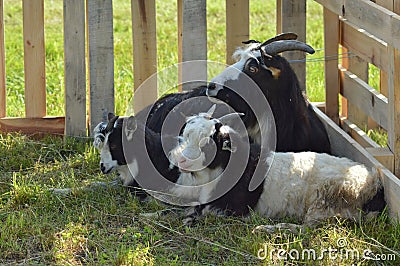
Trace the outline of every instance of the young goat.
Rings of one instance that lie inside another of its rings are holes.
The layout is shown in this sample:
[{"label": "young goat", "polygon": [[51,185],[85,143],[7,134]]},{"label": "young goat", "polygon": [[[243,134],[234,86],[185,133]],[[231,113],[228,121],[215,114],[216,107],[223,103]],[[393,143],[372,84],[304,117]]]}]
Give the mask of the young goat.
[{"label": "young goat", "polygon": [[330,153],[330,144],[326,130],[314,111],[305,94],[301,89],[296,75],[287,60],[278,54],[285,51],[297,50],[313,54],[315,49],[306,44],[295,40],[298,35],[291,33],[285,33],[262,43],[253,40],[245,42],[246,46],[237,49],[233,56],[237,62],[212,79],[206,93],[210,97],[214,97],[227,103],[234,109],[245,114],[243,118],[250,135],[255,140],[259,139],[260,132],[254,112],[254,104],[247,101],[259,98],[254,96],[260,89],[270,106],[275,120],[277,140],[276,151],[281,152],[290,152],[309,151]]},{"label": "young goat", "polygon": [[[142,182],[147,183],[150,187],[158,186],[157,183],[161,180],[156,177],[161,177],[171,182],[175,182],[179,175],[179,170],[175,167],[170,167],[169,161],[164,151],[163,147],[173,146],[176,141],[176,137],[168,137],[163,138],[163,144],[160,134],[154,132],[142,123],[138,122],[134,116],[126,117],[120,117],[110,113],[108,117],[108,123],[100,123],[94,130],[95,135],[94,146],[100,150],[100,166],[101,170],[104,174],[108,174],[116,170],[120,175],[123,185],[134,189],[134,191],[142,200],[146,195],[144,192],[135,188],[140,187],[137,181],[140,176]],[[162,187],[164,185],[158,184]]]},{"label": "young goat", "polygon": [[[195,217],[210,212],[222,213],[234,215],[247,215],[251,209],[269,218],[277,219],[287,217],[291,217],[301,220],[304,226],[312,226],[319,222],[336,216],[348,219],[358,219],[361,210],[366,213],[380,211],[385,207],[383,189],[377,169],[370,170],[363,165],[345,158],[341,158],[314,152],[260,154],[260,148],[255,143],[249,146],[228,126],[224,125],[217,119],[212,119],[202,116],[190,117],[184,130],[180,143],[170,154],[171,161],[175,162],[182,172],[177,182],[188,186],[203,185],[190,191],[199,191],[191,194],[187,190],[180,193],[184,197],[190,195],[197,198],[199,205],[189,213],[185,223],[190,224]],[[249,191],[249,184],[255,173],[255,168],[258,163],[265,170],[262,174],[264,179],[261,185],[253,191]],[[279,228],[297,229],[303,226],[289,224],[280,224],[273,226],[264,226],[258,228],[272,230]],[[206,143],[214,143],[216,147],[216,153],[209,165],[205,158],[209,157]],[[242,171],[234,167],[228,166],[234,155],[238,157],[234,165],[243,160]],[[225,185],[235,183],[231,189]],[[246,145],[249,151],[245,151]]]}]

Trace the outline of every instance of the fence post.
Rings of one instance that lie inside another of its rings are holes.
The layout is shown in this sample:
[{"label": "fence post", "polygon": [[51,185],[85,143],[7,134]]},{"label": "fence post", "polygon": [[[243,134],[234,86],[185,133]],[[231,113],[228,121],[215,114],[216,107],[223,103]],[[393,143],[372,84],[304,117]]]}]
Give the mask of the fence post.
[{"label": "fence post", "polygon": [[[276,12],[281,14],[276,16],[281,21],[277,21],[277,30],[281,30],[281,32],[279,31],[276,33],[287,32],[293,32],[297,34],[299,41],[306,42],[306,0],[278,0],[277,4],[277,8],[281,8]],[[299,80],[299,84],[302,90],[306,90],[306,66],[305,62],[296,62],[291,64],[291,65],[297,76]],[[302,60],[306,59],[305,52],[294,51],[284,52],[284,55],[289,61],[294,60]]]},{"label": "fence post", "polygon": [[86,127],[86,80],[85,49],[85,3],[81,0],[64,0],[63,6],[64,22],[64,64],[65,96],[65,136],[84,136],[87,134]]},{"label": "fence post", "polygon": [[245,41],[249,39],[249,0],[226,0],[226,63],[230,65],[234,63],[232,55],[236,48],[242,45],[242,41]]},{"label": "fence post", "polygon": [[26,117],[42,117],[46,116],[46,99],[45,66],[45,50],[44,27],[44,0],[23,0],[23,24],[24,46],[24,59],[25,81],[25,105]]},{"label": "fence post", "polygon": [[[394,160],[394,174],[400,178],[400,74],[400,51],[396,49],[392,46],[388,46],[389,61],[388,80],[388,92],[389,116],[388,143],[389,147],[394,154],[395,159]],[[394,0],[394,12],[400,15],[400,0]]]},{"label": "fence post", "polygon": [[90,133],[98,123],[105,120],[108,112],[114,112],[114,62],[113,29],[113,23],[112,0],[87,0],[87,14],[89,66],[90,102]]},{"label": "fence post", "polygon": [[[135,114],[148,105],[154,103],[157,98],[157,78],[154,77],[143,84],[145,80],[157,72],[157,53],[156,30],[156,5],[155,0],[131,0],[132,23],[134,64],[134,105]],[[137,90],[142,83],[143,85],[140,90]]]},{"label": "fence post", "polygon": [[5,57],[4,36],[4,4],[3,0],[0,0],[0,118],[5,117],[6,115],[6,78],[5,80],[6,75],[5,70],[6,72],[5,65]]},{"label": "fence post", "polygon": [[338,98],[340,86],[339,79],[338,60],[337,53],[338,55],[339,33],[339,19],[337,15],[326,8],[323,9],[324,23],[324,51],[325,57],[329,56],[330,60],[325,60],[325,78],[326,112],[327,116],[331,118],[337,125],[339,122],[339,118],[338,114],[339,110],[339,105]]},{"label": "fence post", "polygon": [[181,63],[178,71],[179,81],[181,91],[182,90],[189,90],[201,85],[205,85],[207,80],[207,66],[206,62],[207,58],[207,34],[206,11],[206,0],[178,0],[178,59],[179,63],[196,60],[205,60],[191,65],[191,67],[182,67]]}]

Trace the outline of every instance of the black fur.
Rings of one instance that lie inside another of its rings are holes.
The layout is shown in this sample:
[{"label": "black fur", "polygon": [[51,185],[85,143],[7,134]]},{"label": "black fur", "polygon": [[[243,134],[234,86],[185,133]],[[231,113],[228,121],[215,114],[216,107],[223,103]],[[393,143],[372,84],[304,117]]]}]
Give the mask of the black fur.
[{"label": "black fur", "polygon": [[[112,158],[117,161],[119,165],[125,165],[131,163],[136,158],[139,168],[139,178],[146,178],[150,183],[152,177],[156,176],[157,171],[167,180],[175,183],[179,175],[179,171],[177,167],[170,168],[168,158],[163,149],[160,134],[155,132],[145,126],[141,122],[137,121],[137,128],[133,135],[133,140],[123,144],[123,131],[124,129],[123,120],[128,118],[120,118],[116,116],[109,121],[104,133],[106,134],[110,133],[108,137],[108,144]],[[134,193],[142,199],[147,195],[140,189],[136,189],[140,187],[138,183],[135,179],[131,184],[128,185]],[[176,138],[171,136],[164,139],[171,148],[176,142]],[[150,157],[151,163],[147,160],[146,153]],[[143,146],[143,140],[145,140],[145,146]],[[117,120],[116,127],[113,126]]]},{"label": "black fur", "polygon": [[[268,101],[275,119],[277,140],[276,151],[281,152],[292,152],[309,151],[331,153],[330,144],[326,129],[314,111],[306,96],[299,86],[297,77],[287,60],[279,55],[258,57],[258,60],[251,58],[246,63],[241,75],[246,75],[256,82]],[[218,92],[216,98],[226,102],[238,112],[246,113],[243,119],[247,127],[255,124],[256,122],[254,115],[245,101],[234,92],[227,88],[234,86],[235,80],[226,83],[224,88]],[[267,69],[272,67],[280,71],[279,77],[273,76],[271,71]],[[249,71],[248,66],[258,67],[259,71],[255,73]],[[208,87],[213,89],[212,85]]]}]

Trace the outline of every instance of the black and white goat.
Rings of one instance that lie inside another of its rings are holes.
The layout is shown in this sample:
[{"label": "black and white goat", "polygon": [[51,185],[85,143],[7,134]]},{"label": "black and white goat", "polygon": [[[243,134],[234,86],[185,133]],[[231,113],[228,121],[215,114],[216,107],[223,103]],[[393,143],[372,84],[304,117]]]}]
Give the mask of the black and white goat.
[{"label": "black and white goat", "polygon": [[147,188],[152,188],[156,191],[158,187],[166,187],[161,181],[176,182],[179,175],[178,169],[170,166],[169,160],[164,149],[172,148],[176,141],[176,137],[168,136],[162,139],[160,133],[156,133],[147,127],[133,116],[127,117],[120,117],[110,113],[108,116],[108,123],[101,123],[94,129],[94,146],[100,150],[100,166],[101,170],[104,174],[108,174],[116,170],[119,174],[124,186],[130,187],[142,200],[147,194],[139,188],[138,179],[141,184],[147,184]]},{"label": "black and white goat", "polygon": [[293,33],[284,33],[262,43],[253,40],[245,42],[246,46],[237,49],[233,55],[237,62],[212,79],[206,92],[208,96],[217,98],[227,103],[238,112],[246,113],[243,119],[247,127],[254,129],[249,131],[250,136],[256,140],[260,134],[254,114],[250,105],[255,106],[252,102],[247,102],[243,97],[250,99],[256,99],[255,94],[258,88],[267,99],[275,119],[277,140],[276,151],[282,152],[293,151],[291,152],[309,151],[330,153],[330,142],[325,128],[314,111],[305,94],[299,86],[298,80],[288,61],[278,54],[285,51],[297,50],[313,54],[315,49],[304,43],[296,41],[297,35]]},{"label": "black and white goat", "polygon": [[[256,144],[247,145],[230,126],[223,125],[218,119],[212,119],[202,116],[190,117],[181,137],[180,144],[170,154],[170,159],[183,169],[177,183],[188,186],[198,186],[193,188],[188,187],[180,192],[183,197],[197,197],[199,204],[189,215],[184,222],[191,223],[195,217],[209,212],[224,213],[235,215],[247,215],[251,209],[264,216],[275,219],[290,217],[298,219],[306,226],[312,226],[319,222],[334,217],[339,217],[358,220],[362,210],[366,213],[382,211],[386,204],[384,198],[383,189],[377,169],[369,169],[363,165],[345,158],[341,158],[322,153],[309,152],[260,154],[260,147]],[[265,170],[262,184],[253,191],[249,191],[249,186],[257,164],[261,164]],[[205,148],[210,143],[216,144],[216,153],[209,165],[205,160],[210,150]],[[261,228],[271,230],[282,228],[297,229],[303,226],[289,224],[280,224],[273,226],[265,226]],[[230,170],[228,165],[233,156],[239,157]],[[240,161],[246,162],[242,165],[242,171],[234,167]],[[225,186],[233,182],[236,184],[231,188]]]}]

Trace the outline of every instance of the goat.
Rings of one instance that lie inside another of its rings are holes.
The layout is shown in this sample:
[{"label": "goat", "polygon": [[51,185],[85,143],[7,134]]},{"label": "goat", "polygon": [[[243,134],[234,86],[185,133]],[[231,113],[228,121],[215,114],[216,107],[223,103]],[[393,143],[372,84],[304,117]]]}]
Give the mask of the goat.
[{"label": "goat", "polygon": [[297,77],[287,60],[278,54],[285,51],[296,50],[302,51],[312,54],[315,50],[307,44],[295,40],[298,35],[291,33],[284,33],[262,43],[253,40],[245,42],[246,46],[237,49],[233,55],[237,62],[212,79],[208,86],[206,93],[208,97],[214,97],[227,103],[238,112],[246,113],[243,119],[248,128],[252,128],[249,133],[253,139],[259,138],[260,131],[252,109],[256,105],[250,101],[259,97],[254,96],[258,89],[266,97],[275,119],[277,141],[276,146],[276,152],[290,152],[311,151],[325,153],[331,153],[329,139],[325,128],[313,109],[304,92],[300,89]]},{"label": "goat", "polygon": [[[290,224],[279,224],[275,226],[261,226],[257,228],[271,230],[284,228],[297,229],[306,226],[311,227],[322,221],[336,216],[348,219],[358,219],[361,210],[366,213],[382,211],[386,204],[378,169],[369,169],[365,166],[346,158],[341,158],[322,153],[308,152],[290,153],[273,152],[269,154],[262,154],[259,145],[255,144],[248,145],[234,130],[217,119],[200,116],[190,118],[183,132],[180,144],[171,151],[170,160],[176,162],[178,167],[182,170],[177,182],[189,186],[201,186],[197,188],[198,193],[193,193],[199,204],[188,213],[188,217],[183,221],[187,224],[192,223],[196,217],[211,212],[232,215],[247,215],[250,209],[268,218],[277,219],[288,217],[296,218],[302,221],[302,226]],[[264,170],[262,173],[264,180],[254,191],[249,191],[249,185],[253,176],[259,173],[254,170],[259,163]],[[216,155],[209,165],[203,158],[210,157],[205,143],[216,143]],[[233,156],[237,157],[232,169],[227,167]],[[244,162],[241,167],[242,171],[234,167],[240,161]],[[185,191],[180,194],[187,197],[189,192]],[[231,188],[226,185],[233,182],[235,186]],[[246,145],[249,151],[245,151]]]},{"label": "goat", "polygon": [[101,123],[94,129],[95,135],[94,145],[100,150],[100,166],[101,170],[105,175],[117,170],[122,180],[123,185],[134,189],[135,194],[141,199],[145,198],[146,194],[136,188],[140,187],[137,180],[140,179],[140,184],[145,184],[151,187],[156,186],[155,190],[159,187],[164,187],[160,180],[165,179],[171,182],[175,182],[179,175],[177,167],[171,167],[167,155],[165,155],[164,147],[173,146],[176,141],[176,137],[166,137],[162,139],[160,133],[156,133],[147,127],[133,116],[127,117],[120,117],[110,113],[108,116],[108,123]]}]

